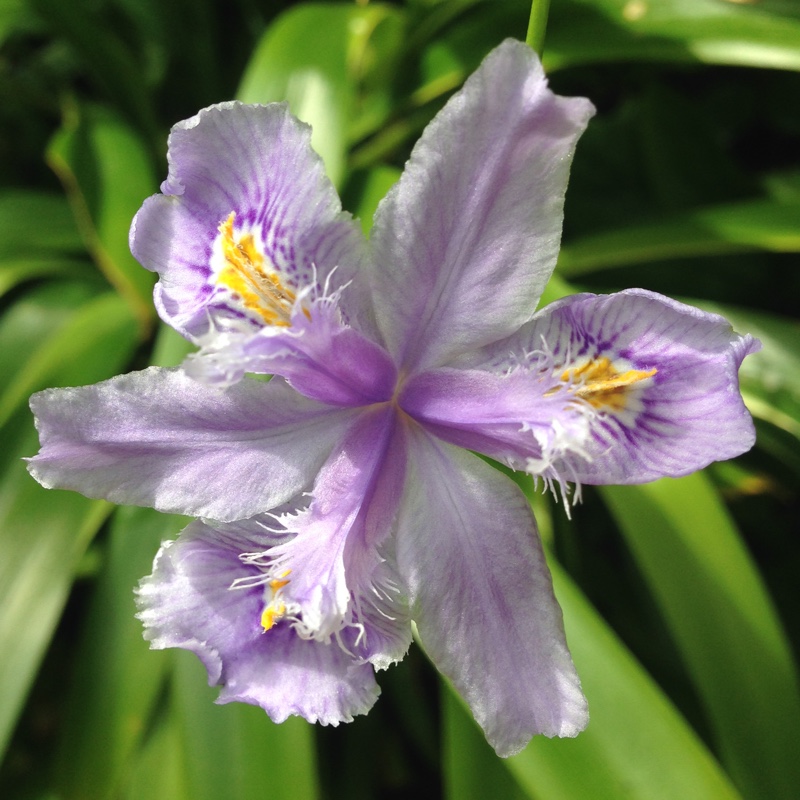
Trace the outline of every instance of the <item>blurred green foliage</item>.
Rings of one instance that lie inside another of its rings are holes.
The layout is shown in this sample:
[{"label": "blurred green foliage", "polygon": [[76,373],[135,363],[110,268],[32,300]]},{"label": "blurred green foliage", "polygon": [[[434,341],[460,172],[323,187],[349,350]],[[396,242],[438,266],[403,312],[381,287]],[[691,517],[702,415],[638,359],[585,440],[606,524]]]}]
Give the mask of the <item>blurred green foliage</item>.
[{"label": "blurred green foliage", "polygon": [[587,490],[571,522],[542,495],[531,495],[549,552],[571,646],[590,704],[593,722],[576,740],[535,740],[519,757],[497,760],[466,712],[417,650],[380,678],[385,693],[371,714],[339,729],[315,729],[298,719],[275,727],[258,708],[214,705],[201,668],[187,653],[149,652],[134,618],[132,587],[148,570],[160,540],[176,535],[183,520],[43,490],[28,477],[20,458],[37,450],[26,397],[44,387],[90,383],[149,363],[178,364],[187,347],[173,332],[158,329],[150,297],[152,279],[127,252],[127,226],[139,205],[166,173],[166,136],[170,125],[206,105],[235,97],[252,102],[288,100],[295,113],[314,125],[314,142],[345,202],[368,230],[376,203],[396,178],[420,130],[493,46],[509,35],[524,40],[531,6],[523,0],[424,0],[314,3],[277,0],[0,0],[0,663],[0,796],[10,798],[426,798],[647,799],[790,798],[800,797],[800,699],[797,686],[800,475],[800,261],[800,6],[793,0],[552,0],[543,60],[556,92],[590,97],[600,110],[579,146],[567,200],[564,246],[547,300],[575,291],[647,287],[726,314],[740,331],[759,335],[766,347],[744,364],[741,387],[758,424],[758,444],[751,453],[692,477],[644,486]]}]

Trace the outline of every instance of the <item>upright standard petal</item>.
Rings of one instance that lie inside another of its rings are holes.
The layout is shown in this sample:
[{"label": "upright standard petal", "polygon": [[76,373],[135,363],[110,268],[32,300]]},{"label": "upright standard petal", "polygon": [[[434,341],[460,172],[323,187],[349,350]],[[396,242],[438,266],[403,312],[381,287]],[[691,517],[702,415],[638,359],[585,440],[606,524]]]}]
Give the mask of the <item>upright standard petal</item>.
[{"label": "upright standard petal", "polygon": [[426,129],[414,149],[401,178],[377,209],[372,236],[375,254],[373,280],[376,314],[386,346],[407,371],[441,365],[455,356],[508,335],[530,318],[555,264],[560,241],[566,182],[576,141],[594,111],[590,102],[581,98],[559,98],[549,91],[539,60],[526,45],[509,40],[494,50]]},{"label": "upright standard petal", "polygon": [[352,419],[353,411],[333,408],[301,397],[278,378],[267,383],[247,380],[227,389],[203,386],[177,370],[152,368],[85,387],[47,390],[34,395],[31,401],[41,439],[41,452],[29,461],[29,472],[46,487],[78,490],[85,495],[123,503],[151,506],[163,511],[226,520],[248,517],[278,505],[307,488]]},{"label": "upright standard petal", "polygon": [[748,450],[755,441],[754,425],[739,393],[738,370],[744,357],[760,349],[759,341],[735,333],[725,319],[644,290],[634,289],[607,296],[576,295],[550,305],[512,337],[496,343],[468,360],[497,372],[527,359],[541,367],[543,359],[550,363],[548,380],[557,375],[565,389],[564,416],[571,416],[581,407],[592,429],[581,458],[572,457],[555,465],[572,480],[592,484],[629,484],[688,474],[716,460],[730,459]]},{"label": "upright standard petal", "polygon": [[410,474],[398,519],[397,542],[398,568],[408,587],[412,611],[423,644],[436,666],[452,680],[500,756],[507,756],[521,750],[534,734],[572,737],[585,727],[588,720],[585,700],[565,643],[561,611],[556,601],[529,505],[514,483],[469,453],[435,439],[413,424],[408,426]]},{"label": "upright standard petal", "polygon": [[[310,147],[310,128],[291,116],[283,103],[260,106],[229,102],[210,107],[173,127],[169,140],[169,176],[162,186],[162,194],[148,198],[134,219],[130,236],[131,251],[145,267],[161,274],[154,296],[161,318],[192,340],[201,341],[210,333],[228,332],[251,333],[266,326],[286,326],[298,295],[350,282],[364,255],[362,233],[349,215],[342,212],[338,196],[326,176],[322,162]],[[356,285],[342,302],[352,318],[360,308]]]},{"label": "upright standard petal", "polygon": [[379,694],[371,666],[359,662],[337,645],[299,638],[288,624],[280,623],[266,633],[260,622],[265,588],[259,581],[259,569],[241,558],[246,552],[266,547],[276,539],[262,523],[249,521],[213,528],[199,522],[192,523],[175,542],[167,542],[156,557],[153,573],[142,581],[137,591],[138,614],[145,626],[145,635],[155,649],[176,647],[194,651],[206,666],[210,684],[223,686],[217,702],[241,701],[261,706],[275,722],[281,722],[291,715],[299,715],[311,722],[335,725],[367,712]]}]

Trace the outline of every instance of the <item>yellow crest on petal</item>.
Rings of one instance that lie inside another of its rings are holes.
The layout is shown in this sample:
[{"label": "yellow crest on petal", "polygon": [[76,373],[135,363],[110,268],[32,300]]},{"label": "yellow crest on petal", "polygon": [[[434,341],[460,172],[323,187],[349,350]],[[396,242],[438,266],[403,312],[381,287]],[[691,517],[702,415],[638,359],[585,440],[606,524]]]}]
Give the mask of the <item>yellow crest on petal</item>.
[{"label": "yellow crest on petal", "polygon": [[231,212],[227,219],[220,223],[216,252],[220,254],[216,259],[221,262],[215,277],[216,283],[229,291],[233,301],[244,309],[260,317],[267,325],[287,327],[291,325],[291,314],[296,298],[295,291],[283,283],[278,273],[269,263],[252,233],[241,233],[237,235],[234,230],[235,212]]},{"label": "yellow crest on petal", "polygon": [[572,385],[571,391],[598,410],[624,411],[630,396],[630,387],[639,386],[658,372],[655,368],[648,370],[638,370],[617,364],[604,356],[589,361],[579,366],[566,369],[561,376],[561,380]]},{"label": "yellow crest on petal", "polygon": [[286,570],[277,578],[270,580],[268,584],[272,593],[271,601],[263,609],[260,619],[260,623],[264,632],[269,631],[286,613],[286,606],[281,597],[281,590],[290,582],[287,577],[291,570]]}]

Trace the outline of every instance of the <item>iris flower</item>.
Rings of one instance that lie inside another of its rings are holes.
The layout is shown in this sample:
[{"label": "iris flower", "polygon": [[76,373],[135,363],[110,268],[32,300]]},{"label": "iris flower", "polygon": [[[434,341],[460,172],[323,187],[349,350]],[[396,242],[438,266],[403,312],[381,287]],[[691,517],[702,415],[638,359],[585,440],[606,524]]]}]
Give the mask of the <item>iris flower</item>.
[{"label": "iris flower", "polygon": [[138,593],[140,615],[153,648],[188,648],[203,660],[211,683],[222,685],[219,701],[260,704],[276,722],[292,714],[331,725],[368,711],[378,695],[375,672],[402,658],[411,642],[412,620],[431,660],[461,693],[498,754],[514,754],[535,734],[574,736],[588,723],[586,705],[570,655],[531,508],[516,484],[477,454],[531,474],[568,497],[570,484],[626,484],[685,474],[747,450],[754,430],[738,390],[738,366],[758,342],[734,333],[725,320],[640,289],[607,296],[576,295],[533,313],[557,259],[568,170],[577,139],[594,111],[587,99],[554,96],[535,55],[524,45],[509,40],[494,50],[424,131],[399,180],[377,209],[369,243],[342,206],[309,142],[311,132],[280,104],[261,106],[222,102],[173,127],[169,141],[169,174],[160,194],[147,199],[132,224],[131,249],[143,266],[160,274],[154,298],[162,319],[200,347],[179,369],[151,368],[92,386],[44,391],[32,399],[43,446],[28,468],[43,485],[196,517],[176,541],[164,544]]}]

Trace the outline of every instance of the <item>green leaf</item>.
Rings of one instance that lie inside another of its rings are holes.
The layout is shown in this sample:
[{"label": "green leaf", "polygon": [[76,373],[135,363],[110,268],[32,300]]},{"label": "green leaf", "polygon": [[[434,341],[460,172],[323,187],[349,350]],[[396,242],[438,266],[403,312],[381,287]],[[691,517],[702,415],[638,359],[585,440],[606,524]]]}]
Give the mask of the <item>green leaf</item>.
[{"label": "green leaf", "polygon": [[537,800],[619,799],[676,800],[686,798],[733,799],[739,797],[723,772],[689,725],[601,618],[560,566],[551,560],[556,595],[563,610],[568,642],[589,703],[590,719],[588,728],[574,739],[547,739],[539,736],[520,754],[508,759],[508,766],[519,782]]},{"label": "green leaf", "polygon": [[136,619],[133,590],[140,579],[150,571],[153,559],[163,539],[174,538],[187,521],[183,518],[165,515],[145,508],[121,508],[115,513],[103,569],[94,593],[82,633],[82,640],[73,666],[74,676],[69,685],[69,700],[60,738],[55,788],[63,798],[103,798],[117,795],[130,766],[132,756],[144,737],[147,725],[162,688],[169,661],[165,653],[150,650],[142,634],[142,624]]},{"label": "green leaf", "polygon": [[164,798],[170,800],[193,800],[188,790],[183,759],[181,732],[174,715],[169,707],[158,718],[151,734],[131,765],[129,778],[125,786],[117,796],[127,800],[153,800],[153,798]]},{"label": "green leaf", "polygon": [[[501,796],[488,788],[495,776],[514,798],[520,791],[537,800],[620,800],[682,800],[686,798],[733,800],[740,798],[723,771],[689,725],[591,605],[557,562],[550,560],[555,591],[562,608],[568,641],[589,704],[590,716],[588,728],[574,739],[535,738],[521,753],[503,761],[496,757],[460,702],[448,701],[445,710],[445,754],[449,796],[458,798]],[[514,788],[496,774],[502,765],[517,782]],[[453,774],[455,769],[466,770],[466,776]],[[456,795],[454,786],[466,792]],[[467,747],[461,755],[455,748]]]},{"label": "green leaf", "polygon": [[109,13],[111,4],[94,2],[90,0],[73,0],[68,4],[55,0],[28,0],[29,5],[49,27],[53,38],[59,41],[62,48],[66,43],[77,58],[81,69],[105,95],[107,101],[112,101],[150,142],[156,142],[160,135],[153,106],[144,77],[144,60],[129,43],[130,21],[120,16],[117,8],[115,14]]},{"label": "green leaf", "polygon": [[759,352],[745,359],[739,371],[741,390],[751,413],[800,439],[800,323],[796,320],[756,311],[700,301],[692,301],[706,310],[724,315],[738,332],[751,334],[761,340],[762,348]]},{"label": "green leaf", "polygon": [[35,454],[38,442],[27,406],[28,391],[46,386],[90,383],[111,376],[125,364],[137,342],[134,322],[124,301],[110,293],[93,298],[93,287],[75,283],[55,282],[27,293],[9,311],[0,322],[0,372],[7,378],[0,399],[4,425],[0,430],[0,468],[3,472],[0,491],[0,619],[0,676],[4,689],[0,696],[0,752],[4,746],[60,615],[80,559],[93,535],[108,513],[110,506],[68,492],[45,491],[28,475],[21,457]]},{"label": "green leaf", "polygon": [[29,281],[44,278],[70,278],[89,277],[87,263],[76,259],[53,257],[49,258],[25,258],[4,260],[0,261],[0,298],[17,287]]},{"label": "green leaf", "polygon": [[518,800],[536,795],[524,793],[509,770],[506,762],[498,758],[486,741],[482,732],[472,719],[452,687],[448,685],[443,688],[442,696],[443,709],[442,730],[443,734],[442,753],[442,765],[444,796],[446,800],[485,800],[489,798],[501,798],[505,800]]},{"label": "green leaf", "polygon": [[5,189],[0,194],[0,264],[8,257],[22,257],[34,255],[62,255],[83,250],[83,243],[66,199],[60,194],[29,190]]},{"label": "green leaf", "polygon": [[357,197],[344,196],[345,204],[352,200],[351,212],[360,220],[363,232],[368,236],[372,226],[374,214],[378,205],[388,191],[400,177],[401,171],[397,168],[385,166],[377,166],[359,175],[359,185],[357,190],[350,192]]},{"label": "green leaf", "polygon": [[786,203],[760,199],[705,208],[670,216],[658,221],[585,236],[562,247],[558,262],[558,270],[563,276],[571,278],[597,270],[676,258],[722,254],[757,249],[778,252],[800,252],[800,203]]},{"label": "green leaf", "polygon": [[0,475],[2,486],[0,490],[0,602],[3,612],[0,616],[0,680],[4,689],[0,694],[0,753],[4,752],[10,735],[62,611],[80,558],[110,509],[109,505],[66,492],[47,492],[28,475],[20,458],[36,452],[36,436],[30,423],[26,420],[28,431],[14,450],[4,452],[10,463]]},{"label": "green leaf", "polygon": [[[380,25],[396,23],[399,11],[376,3],[362,7],[345,4],[306,3],[291,9],[278,17],[265,33],[254,53],[243,76],[237,95],[244,102],[265,102],[287,100],[294,115],[313,127],[312,146],[322,157],[331,180],[338,185],[343,179],[350,128],[365,124],[358,116],[382,117],[386,112],[374,94],[363,96],[358,93],[367,71],[376,62],[376,53],[369,40]],[[387,68],[385,40],[378,63]]]},{"label": "green leaf", "polygon": [[146,197],[153,193],[157,185],[146,149],[141,139],[123,122],[111,112],[101,106],[68,107],[62,127],[50,143],[47,153],[48,161],[63,183],[85,245],[107,280],[129,304],[144,331],[148,331],[154,319],[152,300],[153,274],[141,267],[131,254],[128,245],[128,233],[133,217]]},{"label": "green leaf", "polygon": [[795,667],[785,636],[760,578],[727,513],[705,474],[699,473],[676,480],[666,479],[638,487],[605,487],[601,490],[662,612],[700,696],[723,763],[747,798],[793,798],[800,783],[800,764],[794,756],[800,736],[800,704]]},{"label": "green leaf", "polygon": [[96,296],[97,288],[86,282],[70,281],[55,281],[32,287],[11,304],[0,318],[0,373],[3,377],[3,388],[0,392],[0,397],[26,368],[29,361],[48,339],[57,339],[60,329],[74,319],[76,310]]},{"label": "green leaf", "polygon": [[24,404],[31,393],[49,386],[70,384],[75,373],[73,363],[98,361],[122,365],[129,359],[138,341],[135,321],[131,319],[129,308],[118,295],[107,293],[83,304],[62,327],[41,342],[0,393],[0,425],[4,424],[19,407]]},{"label": "green leaf", "polygon": [[265,795],[265,787],[269,787],[270,800],[312,800],[318,796],[316,761],[313,739],[313,727],[302,719],[291,717],[279,726],[272,723],[262,709],[247,704],[235,703],[220,706],[213,702],[218,690],[207,685],[205,669],[194,654],[184,651],[175,651],[176,664],[172,688],[174,707],[184,742],[184,755],[189,784],[190,797],[194,800],[261,800]]},{"label": "green leaf", "polygon": [[780,0],[763,0],[757,4],[724,0],[563,0],[552,4],[544,58],[546,69],[551,70],[579,64],[612,61],[698,61],[707,63],[795,70],[800,70],[800,18],[790,5]]}]

